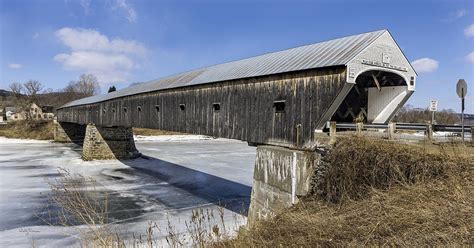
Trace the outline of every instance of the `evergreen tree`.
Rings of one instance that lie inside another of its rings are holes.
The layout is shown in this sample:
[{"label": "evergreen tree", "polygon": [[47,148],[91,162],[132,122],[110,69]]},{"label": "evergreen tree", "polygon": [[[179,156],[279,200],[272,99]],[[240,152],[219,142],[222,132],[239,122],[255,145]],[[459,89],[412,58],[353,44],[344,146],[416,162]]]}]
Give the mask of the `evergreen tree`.
[{"label": "evergreen tree", "polygon": [[109,87],[108,93],[110,93],[116,91],[116,90],[115,86],[110,86],[112,87]]}]

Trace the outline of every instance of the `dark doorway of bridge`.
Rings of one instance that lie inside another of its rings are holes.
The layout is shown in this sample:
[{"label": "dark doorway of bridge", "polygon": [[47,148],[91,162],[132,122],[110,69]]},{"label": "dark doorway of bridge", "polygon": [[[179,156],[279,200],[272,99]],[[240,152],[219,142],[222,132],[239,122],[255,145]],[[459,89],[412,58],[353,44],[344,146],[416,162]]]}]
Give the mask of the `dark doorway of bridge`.
[{"label": "dark doorway of bridge", "polygon": [[331,121],[350,123],[357,122],[365,122],[372,123],[383,111],[389,104],[399,104],[392,99],[401,92],[406,90],[407,84],[403,78],[395,73],[374,70],[365,72],[359,75],[356,80],[356,84],[352,88],[334,114],[331,119]]}]

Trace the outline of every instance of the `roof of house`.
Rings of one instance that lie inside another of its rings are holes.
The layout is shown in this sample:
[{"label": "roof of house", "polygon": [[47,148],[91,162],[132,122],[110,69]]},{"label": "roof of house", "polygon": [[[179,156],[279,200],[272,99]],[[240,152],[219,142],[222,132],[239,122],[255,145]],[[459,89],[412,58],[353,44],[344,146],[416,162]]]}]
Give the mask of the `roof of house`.
[{"label": "roof of house", "polygon": [[5,107],[5,112],[10,112],[8,111],[12,112],[16,112],[17,110],[17,108],[15,107]]},{"label": "roof of house", "polygon": [[140,84],[110,93],[102,95],[98,95],[77,100],[68,103],[60,108],[94,103],[125,96],[154,91],[223,81],[261,76],[269,75],[287,72],[341,65],[345,65],[374,41],[388,30],[379,30],[377,31],[354,35],[303,46],[298,47],[276,52],[269,53],[258,56],[225,63],[211,66],[186,72]]},{"label": "roof of house", "polygon": [[41,108],[42,112],[46,113],[50,113],[54,111],[54,106],[44,105],[45,106],[41,106]]}]

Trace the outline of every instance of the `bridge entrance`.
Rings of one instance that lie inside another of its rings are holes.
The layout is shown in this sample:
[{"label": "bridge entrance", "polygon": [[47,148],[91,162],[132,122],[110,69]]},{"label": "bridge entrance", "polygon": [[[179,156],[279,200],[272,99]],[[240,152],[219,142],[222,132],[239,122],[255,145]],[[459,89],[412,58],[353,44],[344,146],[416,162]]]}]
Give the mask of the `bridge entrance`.
[{"label": "bridge entrance", "polygon": [[376,70],[370,70],[361,74],[356,78],[356,82],[332,117],[330,121],[343,122],[348,122],[387,123],[404,103],[405,97],[408,93],[408,85],[404,78],[397,74],[391,72]]}]

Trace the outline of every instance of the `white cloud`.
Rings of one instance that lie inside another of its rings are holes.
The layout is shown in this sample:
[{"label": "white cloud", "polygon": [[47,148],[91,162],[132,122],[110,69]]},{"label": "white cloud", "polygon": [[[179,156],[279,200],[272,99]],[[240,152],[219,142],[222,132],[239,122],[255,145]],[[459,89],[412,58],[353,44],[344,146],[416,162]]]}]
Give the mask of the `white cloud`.
[{"label": "white cloud", "polygon": [[22,64],[15,63],[12,63],[8,64],[8,67],[12,69],[19,69],[23,67]]},{"label": "white cloud", "polygon": [[469,25],[469,26],[465,28],[464,33],[466,37],[473,37],[474,35],[474,24],[473,24]]},{"label": "white cloud", "polygon": [[137,18],[137,14],[134,8],[128,4],[126,0],[115,0],[115,4],[114,9],[118,9],[124,12],[126,17],[129,22],[135,22]]},{"label": "white cloud", "polygon": [[115,82],[122,82],[126,81],[131,71],[139,66],[138,61],[142,60],[147,52],[146,47],[138,41],[130,40],[125,40],[117,38],[111,39],[95,30],[85,29],[63,28],[55,32],[56,37],[65,45],[71,49],[70,53],[60,53],[55,56],[54,60],[62,64],[64,69],[69,70],[75,70],[87,73],[91,73],[97,76],[100,82],[106,83]]},{"label": "white cloud", "polygon": [[435,71],[439,66],[438,60],[437,62],[436,60],[429,58],[423,58],[416,60],[411,63],[415,69],[418,73],[431,72]]},{"label": "white cloud", "polygon": [[142,56],[147,52],[146,48],[139,42],[132,40],[126,40],[115,38],[111,40],[106,36],[99,33],[98,31],[90,29],[70,28],[63,28],[56,31],[55,34],[65,45],[69,47],[74,51],[96,51],[118,53],[122,53],[133,54]]},{"label": "white cloud", "polygon": [[466,57],[466,58],[470,63],[474,63],[474,52],[469,53]]}]

